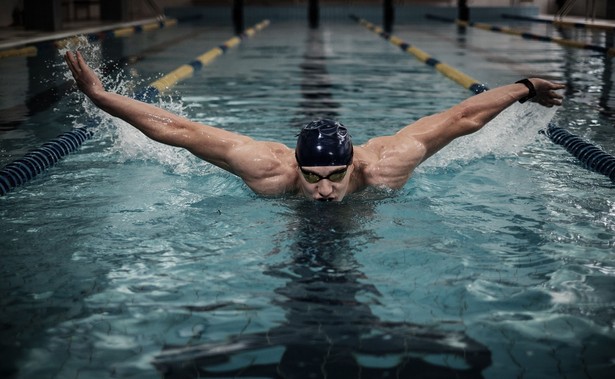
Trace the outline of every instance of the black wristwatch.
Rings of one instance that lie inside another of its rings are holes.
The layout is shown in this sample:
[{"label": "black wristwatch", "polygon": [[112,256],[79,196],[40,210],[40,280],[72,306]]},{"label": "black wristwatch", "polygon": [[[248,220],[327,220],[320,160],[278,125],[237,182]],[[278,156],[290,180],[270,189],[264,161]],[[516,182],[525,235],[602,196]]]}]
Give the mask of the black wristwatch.
[{"label": "black wristwatch", "polygon": [[529,94],[519,100],[519,103],[524,103],[529,100],[536,96],[537,92],[534,86],[529,79],[525,78],[527,79],[523,79],[516,82],[514,83],[520,83],[525,85],[529,90]]}]

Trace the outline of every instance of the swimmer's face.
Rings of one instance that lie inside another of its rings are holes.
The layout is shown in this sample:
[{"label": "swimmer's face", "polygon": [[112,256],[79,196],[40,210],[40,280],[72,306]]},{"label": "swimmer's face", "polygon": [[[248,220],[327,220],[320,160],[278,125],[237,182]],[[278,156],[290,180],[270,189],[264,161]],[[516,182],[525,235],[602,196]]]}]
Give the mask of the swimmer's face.
[{"label": "swimmer's face", "polygon": [[324,166],[298,167],[300,175],[301,190],[306,196],[315,200],[324,201],[341,201],[347,193],[351,176],[353,169],[353,164],[346,166]]}]

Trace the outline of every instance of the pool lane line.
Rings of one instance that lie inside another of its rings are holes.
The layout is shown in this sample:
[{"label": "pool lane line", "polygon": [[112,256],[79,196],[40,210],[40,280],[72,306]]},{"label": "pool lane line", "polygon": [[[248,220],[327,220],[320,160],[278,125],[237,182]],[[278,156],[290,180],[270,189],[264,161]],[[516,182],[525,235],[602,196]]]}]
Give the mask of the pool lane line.
[{"label": "pool lane line", "polygon": [[372,31],[399,48],[403,51],[413,55],[420,61],[434,68],[447,77],[460,85],[476,94],[486,91],[488,88],[477,80],[456,69],[451,66],[436,59],[417,47],[406,42],[394,35],[387,33],[383,29],[364,19],[351,15],[350,17],[366,28]]},{"label": "pool lane line", "polygon": [[166,75],[148,85],[147,87],[138,92],[135,97],[139,100],[150,101],[158,96],[163,92],[169,89],[179,82],[193,75],[193,73],[200,70],[205,66],[211,63],[219,56],[225,53],[230,49],[240,44],[246,38],[252,37],[255,33],[265,28],[270,24],[269,20],[264,20],[259,23],[247,29],[242,33],[231,38],[220,45],[211,49],[195,58],[190,62],[180,66]]},{"label": "pool lane line", "polygon": [[565,148],[569,153],[577,158],[587,169],[604,175],[610,178],[611,181],[615,182],[615,157],[609,154],[592,144],[558,126],[553,123],[549,123],[547,130],[543,132],[555,143]]},{"label": "pool lane line", "polygon": [[[175,18],[129,26],[125,26],[108,30],[103,30],[95,32],[83,34],[90,42],[112,38],[121,38],[145,32],[171,27],[176,25],[181,21],[193,19],[194,17],[189,18]],[[40,50],[44,49],[53,48],[60,49],[65,47],[72,42],[77,41],[79,37],[76,35],[52,40],[47,40],[35,43],[26,43],[22,46],[0,50],[0,59],[19,56],[36,56]]]},{"label": "pool lane line", "polygon": [[[564,147],[567,151],[580,160],[584,167],[592,171],[608,176],[611,180],[615,182],[615,157],[605,152],[594,145],[569,132],[553,123],[549,123],[547,130],[540,132],[547,136],[553,142]],[[402,41],[396,37],[388,35],[380,28],[368,22],[368,21],[351,16],[354,19],[358,21],[365,26],[406,51],[407,49]],[[428,55],[418,49],[421,61],[430,59]],[[463,81],[454,81],[468,89],[465,84],[469,82],[464,74],[461,74],[467,79]],[[480,84],[482,90],[478,92],[472,91],[476,94],[488,90],[484,85]]]},{"label": "pool lane line", "polygon": [[55,164],[64,157],[78,149],[83,143],[93,135],[93,132],[87,128],[77,128],[62,134],[39,147],[30,151],[21,158],[14,161],[4,166],[0,171],[0,196],[3,196],[11,190],[16,187],[24,184]]},{"label": "pool lane line", "polygon": [[496,26],[488,24],[482,23],[464,21],[430,14],[426,14],[426,18],[446,22],[456,23],[458,26],[469,27],[473,27],[487,31],[507,34],[521,37],[525,39],[546,42],[556,43],[563,46],[600,52],[610,56],[615,56],[615,48],[609,48],[602,46],[587,44],[579,41],[546,36],[529,33],[505,27]]},{"label": "pool lane line", "polygon": [[[14,188],[24,184],[54,165],[60,160],[71,153],[75,151],[87,140],[91,138],[94,134],[93,130],[101,121],[96,117],[88,120],[86,127],[76,128],[64,133],[25,154],[22,158],[16,160],[6,165],[0,169],[0,196],[4,196]],[[228,49],[239,44],[244,37],[253,35],[258,31],[269,25],[269,21],[266,19],[252,28],[248,29],[240,36],[231,38],[216,49],[223,50],[219,53],[213,53],[204,57],[207,53],[199,57],[208,63],[223,53]],[[143,100],[153,100],[157,94],[147,90],[151,88],[158,90],[150,85],[142,92],[149,94]]]},{"label": "pool lane line", "polygon": [[607,25],[601,25],[588,23],[567,21],[556,20],[533,17],[520,15],[506,14],[502,14],[501,17],[506,19],[510,19],[526,21],[544,23],[567,28],[586,29],[595,29],[608,31],[615,32],[615,27]]}]

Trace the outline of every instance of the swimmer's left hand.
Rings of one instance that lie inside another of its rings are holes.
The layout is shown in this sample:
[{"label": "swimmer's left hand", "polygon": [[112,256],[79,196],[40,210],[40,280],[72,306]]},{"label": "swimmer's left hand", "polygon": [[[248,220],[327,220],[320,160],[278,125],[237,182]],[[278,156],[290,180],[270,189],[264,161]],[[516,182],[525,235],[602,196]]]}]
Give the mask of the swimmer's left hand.
[{"label": "swimmer's left hand", "polygon": [[565,85],[552,82],[542,79],[536,78],[532,78],[528,80],[530,80],[534,86],[536,91],[536,95],[531,101],[535,102],[546,107],[558,106],[562,105],[563,96],[555,91],[559,90],[564,89]]}]

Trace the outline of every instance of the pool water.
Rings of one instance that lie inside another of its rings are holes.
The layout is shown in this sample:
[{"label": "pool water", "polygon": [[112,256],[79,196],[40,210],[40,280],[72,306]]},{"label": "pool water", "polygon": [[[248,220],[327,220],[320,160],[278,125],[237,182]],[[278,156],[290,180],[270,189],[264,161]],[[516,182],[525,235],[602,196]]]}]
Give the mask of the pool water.
[{"label": "pool water", "polygon": [[[150,142],[129,126],[104,114],[92,140],[41,176],[0,198],[1,309],[0,348],[2,377],[28,378],[275,377],[375,377],[607,378],[615,371],[615,186],[608,178],[584,169],[571,155],[539,133],[551,121],[615,153],[612,99],[612,60],[595,53],[442,24],[419,23],[396,26],[394,34],[493,88],[532,75],[567,83],[565,104],[558,110],[515,104],[479,133],[456,141],[420,167],[405,187],[397,192],[371,190],[349,196],[340,204],[321,204],[294,197],[264,198],[254,195],[239,179],[180,150]],[[293,144],[299,127],[317,117],[334,117],[349,127],[356,143],[395,131],[422,116],[444,110],[472,94],[352,21],[324,23],[315,31],[302,24],[276,21],[165,94],[158,104],[190,118],[251,136]],[[0,140],[2,165],[62,132],[83,125],[98,112],[76,92],[64,94],[42,111],[22,107],[42,87],[61,86],[67,75],[60,56],[56,55],[0,61],[3,82],[0,106],[11,111]],[[117,69],[108,69],[104,81],[109,89],[128,94],[231,37],[230,27],[181,24],[177,28],[81,47],[95,67],[128,56]],[[542,25],[517,24],[535,33],[571,33]],[[574,31],[573,38],[594,41],[607,38],[594,31]]]}]

